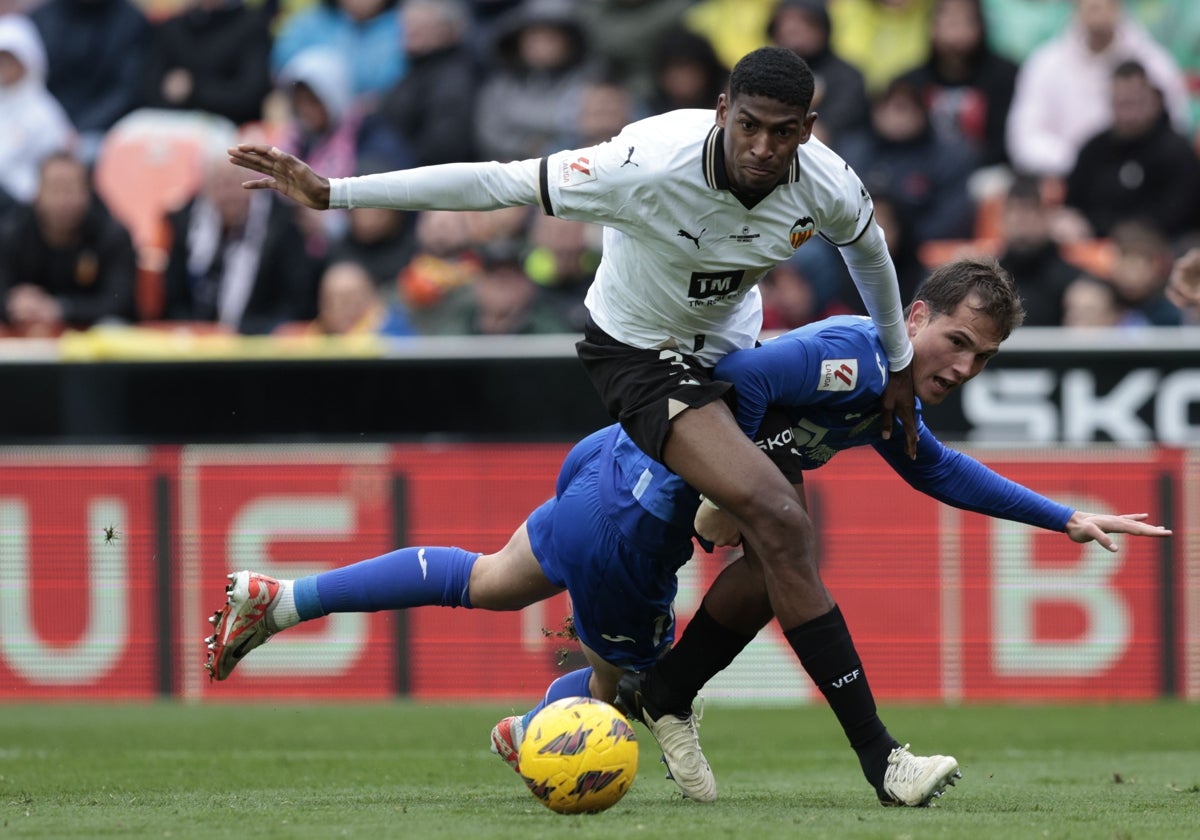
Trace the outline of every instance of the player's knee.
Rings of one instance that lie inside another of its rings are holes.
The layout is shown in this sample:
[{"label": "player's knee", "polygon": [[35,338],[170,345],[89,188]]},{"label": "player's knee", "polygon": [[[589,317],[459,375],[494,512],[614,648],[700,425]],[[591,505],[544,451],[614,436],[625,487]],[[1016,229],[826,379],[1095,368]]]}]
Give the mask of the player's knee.
[{"label": "player's knee", "polygon": [[784,490],[769,490],[746,499],[737,515],[744,524],[748,532],[756,537],[759,545],[776,547],[782,544],[796,545],[811,539],[812,524],[807,512],[791,487],[787,486]]}]

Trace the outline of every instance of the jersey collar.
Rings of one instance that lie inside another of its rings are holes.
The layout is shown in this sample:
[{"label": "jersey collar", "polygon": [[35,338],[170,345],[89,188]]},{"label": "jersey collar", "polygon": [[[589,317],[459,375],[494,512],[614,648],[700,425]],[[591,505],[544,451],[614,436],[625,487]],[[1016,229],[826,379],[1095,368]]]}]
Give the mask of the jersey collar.
[{"label": "jersey collar", "polygon": [[[710,130],[703,144],[702,165],[705,180],[710,189],[717,190],[731,191],[726,169],[723,147],[724,130],[715,124]],[[789,170],[777,185],[798,182],[800,174],[798,154],[793,157]]]}]

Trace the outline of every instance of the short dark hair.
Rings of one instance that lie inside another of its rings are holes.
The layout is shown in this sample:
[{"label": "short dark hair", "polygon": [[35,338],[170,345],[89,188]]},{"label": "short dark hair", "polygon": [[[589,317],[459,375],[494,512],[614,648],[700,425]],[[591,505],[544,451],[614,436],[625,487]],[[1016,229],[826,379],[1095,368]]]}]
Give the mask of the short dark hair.
[{"label": "short dark hair", "polygon": [[1007,339],[1013,330],[1020,326],[1026,315],[1013,277],[993,258],[983,256],[961,258],[940,266],[924,281],[915,294],[914,299],[924,301],[936,315],[950,315],[973,293],[978,299],[972,308],[995,322],[1001,333],[1001,340]]},{"label": "short dark hair", "polygon": [[762,96],[807,111],[813,101],[815,82],[812,72],[805,60],[788,49],[779,47],[763,47],[749,53],[737,62],[732,71],[729,82],[730,100],[743,96]]},{"label": "short dark hair", "polygon": [[1112,72],[1112,78],[1117,79],[1126,79],[1135,78],[1148,79],[1148,74],[1144,65],[1136,59],[1129,59],[1119,62]]}]

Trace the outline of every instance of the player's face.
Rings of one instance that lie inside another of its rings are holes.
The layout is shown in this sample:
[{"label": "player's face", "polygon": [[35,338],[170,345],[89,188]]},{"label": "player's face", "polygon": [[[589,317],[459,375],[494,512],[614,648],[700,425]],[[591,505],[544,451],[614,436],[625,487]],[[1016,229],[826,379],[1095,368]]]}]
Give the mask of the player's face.
[{"label": "player's face", "polygon": [[952,314],[940,315],[932,311],[924,301],[915,301],[910,311],[908,330],[914,349],[913,373],[916,394],[924,404],[935,405],[940,403],[954,390],[981,372],[989,360],[1000,349],[1001,330],[994,320],[976,310],[972,305],[979,303],[973,294],[962,302]]},{"label": "player's face", "polygon": [[727,177],[736,190],[745,195],[760,196],[768,194],[787,172],[798,146],[809,139],[816,115],[767,97],[757,96],[740,96],[731,100],[723,93],[718,99],[717,124],[724,129],[724,149]]}]

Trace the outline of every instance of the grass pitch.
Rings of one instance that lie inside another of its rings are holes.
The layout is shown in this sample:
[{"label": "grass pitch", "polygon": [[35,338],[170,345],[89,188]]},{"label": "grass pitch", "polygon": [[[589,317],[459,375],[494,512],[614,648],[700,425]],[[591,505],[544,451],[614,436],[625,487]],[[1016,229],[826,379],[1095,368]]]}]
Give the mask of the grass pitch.
[{"label": "grass pitch", "polygon": [[663,774],[656,745],[642,727],[640,773],[630,793],[614,808],[600,815],[559,816],[535,802],[512,772],[487,750],[490,726],[511,707],[398,704],[354,706],[181,706],[0,706],[0,837],[42,837],[461,838],[685,838],[699,840],[718,838],[1068,838],[1118,840],[1200,837],[1200,707],[1176,703],[1112,706],[1037,707],[885,708],[882,713],[892,732],[919,753],[950,752],[958,757],[965,777],[932,809],[885,809],[878,806],[828,708],[761,710],[710,705],[700,732],[718,779],[720,798],[713,806],[683,801]]}]

